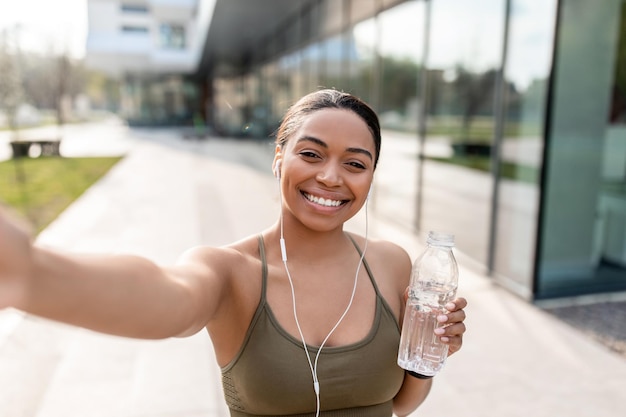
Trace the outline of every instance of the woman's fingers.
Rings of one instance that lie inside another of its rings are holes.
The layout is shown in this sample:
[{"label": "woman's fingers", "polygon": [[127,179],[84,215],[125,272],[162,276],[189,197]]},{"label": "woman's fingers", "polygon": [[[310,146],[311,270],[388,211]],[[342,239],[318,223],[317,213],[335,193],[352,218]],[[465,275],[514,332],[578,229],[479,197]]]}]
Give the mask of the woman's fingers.
[{"label": "woman's fingers", "polygon": [[464,309],[467,305],[467,300],[461,297],[454,300],[446,305],[448,312],[437,317],[438,322],[442,324],[442,327],[435,329],[435,333],[439,336],[441,341],[449,346],[449,354],[452,354],[461,349],[463,335],[466,331],[466,327],[464,323],[466,316]]},{"label": "woman's fingers", "polygon": [[446,308],[450,311],[455,311],[464,309],[467,305],[467,301],[464,297],[460,297],[455,299],[446,305]]}]

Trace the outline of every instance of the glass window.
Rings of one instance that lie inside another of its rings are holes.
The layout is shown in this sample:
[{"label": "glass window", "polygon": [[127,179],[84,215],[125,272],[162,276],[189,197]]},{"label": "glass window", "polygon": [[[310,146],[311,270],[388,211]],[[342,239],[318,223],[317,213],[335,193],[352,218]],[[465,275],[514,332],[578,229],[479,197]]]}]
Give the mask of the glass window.
[{"label": "glass window", "polygon": [[147,27],[143,26],[126,25],[122,25],[121,27],[121,31],[125,33],[145,34],[149,32],[149,30]]},{"label": "glass window", "polygon": [[371,19],[352,27],[347,34],[349,45],[348,55],[347,58],[350,62],[349,69],[347,76],[350,83],[349,91],[373,106],[375,99],[372,95],[372,88],[376,80],[377,74],[375,40],[377,35],[376,30],[376,23],[375,19]]},{"label": "glass window", "polygon": [[420,69],[423,59],[425,12],[425,5],[423,1],[408,1],[379,15],[380,34],[379,47],[381,59],[381,93],[380,104],[381,122],[384,128],[398,131],[416,133],[417,125],[422,100],[417,96],[420,77]]},{"label": "glass window", "polygon": [[192,83],[179,76],[170,76],[164,77],[158,76],[150,79],[143,79],[139,77],[130,77],[126,79],[124,93],[125,116],[130,124],[145,125],[187,125],[193,120],[194,111],[199,105],[199,93],[196,86]]},{"label": "glass window", "polygon": [[339,35],[325,40],[321,43],[322,52],[320,62],[320,75],[319,79],[320,83],[319,87],[328,88],[336,88],[341,89],[344,82],[344,71],[345,67],[344,56],[344,37]]},{"label": "glass window", "polygon": [[612,124],[626,125],[626,7],[623,2],[621,9],[620,24],[618,35],[617,55],[613,83],[611,102],[611,108],[609,120]]},{"label": "glass window", "polygon": [[302,55],[303,87],[306,93],[313,91],[320,85],[319,81],[319,70],[322,53],[322,49],[320,43],[315,43],[310,45],[303,50]]},{"label": "glass window", "polygon": [[377,102],[383,137],[381,159],[377,168],[374,207],[385,218],[411,230],[415,225],[418,183],[418,151],[419,145],[417,129],[422,102],[418,89],[421,63],[423,59],[424,33],[426,1],[408,1],[381,13],[375,21],[363,23],[371,26],[366,33],[377,32],[377,38],[371,38],[379,52],[379,92]]},{"label": "glass window", "polygon": [[239,136],[245,123],[243,108],[246,100],[243,96],[243,82],[242,77],[233,77],[216,79],[215,86],[215,105],[216,123],[215,128],[221,135],[232,135]]},{"label": "glass window", "polygon": [[273,94],[278,105],[283,104],[277,111],[286,110],[286,106],[284,104],[290,104],[296,100],[299,90],[297,86],[300,82],[300,73],[299,68],[301,59],[299,52],[293,52],[279,59],[277,63],[277,75],[276,82],[271,94]]},{"label": "glass window", "polygon": [[533,0],[514,0],[511,5],[505,76],[504,107],[505,116],[501,149],[499,195],[496,207],[497,215],[493,268],[495,278],[521,295],[529,297],[532,291],[533,283],[539,200],[539,174],[542,162],[543,142],[543,133],[547,92],[552,59],[556,13],[556,0],[538,2]]},{"label": "glass window", "polygon": [[148,13],[148,7],[147,5],[143,5],[133,4],[122,3],[120,7],[121,11],[127,13],[131,13],[144,14]]},{"label": "glass window", "polygon": [[495,88],[501,61],[505,0],[484,0],[480,2],[469,2],[465,0],[439,0],[431,3],[431,28],[427,66],[429,95],[427,105],[427,133],[423,155],[421,213],[419,226],[421,231],[435,230],[448,231],[455,234],[458,248],[485,266],[488,261],[489,238],[493,182],[491,172],[491,145],[493,140],[495,122],[493,113]]},{"label": "glass window", "polygon": [[183,25],[179,24],[161,23],[159,32],[160,38],[160,44],[161,48],[168,49],[184,49],[186,45],[185,27]]},{"label": "glass window", "polygon": [[536,295],[541,298],[596,292],[606,292],[626,289],[626,172],[622,160],[611,159],[611,155],[624,155],[626,131],[623,125],[610,125],[612,95],[620,52],[620,28],[623,24],[624,0],[609,0],[591,5],[586,2],[563,0],[560,5],[557,51],[552,94],[550,127],[546,144],[545,178],[542,214],[543,218]]},{"label": "glass window", "polygon": [[320,9],[320,16],[321,34],[323,38],[330,35],[335,35],[341,31],[345,22],[344,21],[344,13],[345,9],[344,4],[345,0],[326,0],[321,2]]}]

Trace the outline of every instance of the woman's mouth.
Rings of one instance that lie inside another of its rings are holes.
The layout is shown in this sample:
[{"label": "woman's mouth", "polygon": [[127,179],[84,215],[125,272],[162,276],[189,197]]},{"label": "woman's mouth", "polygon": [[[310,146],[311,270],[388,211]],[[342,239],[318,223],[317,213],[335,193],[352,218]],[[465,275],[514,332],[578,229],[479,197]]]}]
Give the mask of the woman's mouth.
[{"label": "woman's mouth", "polygon": [[326,207],[337,207],[347,202],[349,200],[337,200],[327,199],[322,197],[318,197],[304,192],[302,192],[303,196],[308,200],[313,203]]}]

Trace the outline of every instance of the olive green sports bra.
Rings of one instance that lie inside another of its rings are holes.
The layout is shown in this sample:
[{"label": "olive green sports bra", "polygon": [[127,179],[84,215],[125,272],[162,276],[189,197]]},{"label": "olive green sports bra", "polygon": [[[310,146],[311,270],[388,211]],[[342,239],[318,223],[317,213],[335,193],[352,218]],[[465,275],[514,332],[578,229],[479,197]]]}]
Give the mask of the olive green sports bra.
[{"label": "olive green sports bra", "polygon": [[[229,364],[222,368],[222,381],[226,401],[232,417],[279,416],[315,416],[316,400],[310,368],[301,341],[293,337],[280,326],[266,300],[267,268],[263,238],[259,236],[259,249],[262,262],[262,290],[260,302],[254,315],[239,352]],[[371,417],[392,416],[392,400],[400,389],[405,373],[396,363],[400,332],[399,326],[391,310],[380,293],[366,261],[363,262],[376,293],[376,309],[374,322],[368,335],[361,341],[350,345],[324,348],[320,354],[317,373],[321,388],[320,392],[321,416],[328,417]],[[315,356],[318,348],[308,346],[311,358]]]}]

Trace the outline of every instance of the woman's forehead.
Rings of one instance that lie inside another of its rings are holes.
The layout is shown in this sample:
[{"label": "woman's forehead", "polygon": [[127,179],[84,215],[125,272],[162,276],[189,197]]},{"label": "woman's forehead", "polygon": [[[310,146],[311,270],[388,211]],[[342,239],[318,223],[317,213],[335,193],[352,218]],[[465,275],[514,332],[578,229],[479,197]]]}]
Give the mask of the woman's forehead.
[{"label": "woman's forehead", "polygon": [[344,144],[353,144],[349,146],[359,146],[374,150],[375,147],[373,135],[365,121],[359,115],[349,110],[343,109],[329,108],[315,111],[305,116],[299,128],[294,132],[294,136],[288,142],[297,142],[300,138],[307,137],[315,138],[329,144],[340,141]]}]

